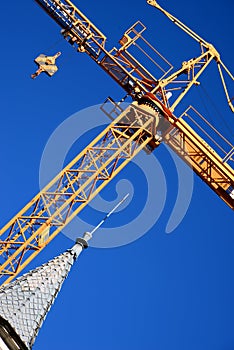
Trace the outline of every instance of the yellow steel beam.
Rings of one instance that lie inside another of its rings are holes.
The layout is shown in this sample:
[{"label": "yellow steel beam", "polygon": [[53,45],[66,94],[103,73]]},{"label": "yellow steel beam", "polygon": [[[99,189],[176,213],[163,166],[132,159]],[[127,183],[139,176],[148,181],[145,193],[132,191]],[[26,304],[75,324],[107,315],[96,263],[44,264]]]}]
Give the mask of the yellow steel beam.
[{"label": "yellow steel beam", "polygon": [[[0,232],[1,237],[0,264],[0,278],[3,284],[10,282],[89,202],[103,187],[107,185],[116,174],[142,149],[153,142],[154,146],[158,144],[154,139],[159,113],[167,119],[171,125],[163,136],[163,140],[188,163],[192,163],[193,169],[230,207],[234,208],[233,199],[230,195],[234,185],[233,180],[233,171],[205,142],[184,120],[176,118],[171,112],[185,95],[192,85],[197,84],[197,79],[213,58],[218,59],[215,49],[208,43],[206,47],[207,51],[197,58],[184,63],[181,69],[165,79],[157,82],[157,86],[152,85],[148,87],[144,84],[144,78],[149,74],[142,65],[139,72],[133,63],[139,63],[129,54],[124,55],[124,50],[109,52],[105,49],[105,36],[68,0],[53,0],[49,2],[44,0],[36,0],[63,28],[65,37],[74,44],[86,52],[131,95],[135,98],[137,93],[146,96],[148,92],[154,93],[161,92],[165,95],[165,88],[184,73],[188,74],[187,87],[170,108],[166,108],[166,97],[163,98],[164,104],[155,98],[156,106],[160,110],[153,115],[148,111],[132,105],[124,111],[59,174],[12,219]],[[100,61],[97,59],[102,55]]]},{"label": "yellow steel beam", "polygon": [[[234,106],[232,102],[233,99],[230,98],[229,95],[226,83],[224,79],[223,73],[221,69],[221,65],[233,82],[234,78],[234,77],[222,61],[220,57],[220,54],[212,44],[206,41],[196,33],[177,18],[159,5],[158,1],[154,0],[147,0],[147,3],[152,6],[159,10],[169,19],[181,29],[196,41],[200,44],[202,53],[208,53],[217,63],[218,68],[223,86],[227,99],[228,104],[233,113],[234,111]],[[177,101],[176,104],[172,106],[171,111],[174,111],[175,106],[179,103],[179,100],[177,104]],[[193,79],[193,82],[196,83],[196,80]]]},{"label": "yellow steel beam", "polygon": [[180,28],[189,35],[195,40],[206,47],[208,47],[210,44],[202,38],[190,28],[187,26],[173,15],[160,6],[158,2],[154,0],[147,0],[147,3],[152,6],[159,10],[164,14],[165,14],[168,19],[169,19]]},{"label": "yellow steel beam", "polygon": [[187,163],[188,163],[202,180],[227,204],[234,210],[234,199],[233,195],[234,185],[234,170],[227,163],[223,162],[223,159],[190,127],[186,121],[180,118],[175,121],[173,129],[169,133],[165,135],[164,141],[171,148]]},{"label": "yellow steel beam", "polygon": [[116,174],[133,159],[133,157],[151,141],[155,132],[156,116],[151,115],[138,107],[131,105],[114,121],[64,169],[9,222],[0,232],[1,236],[0,266],[0,278],[3,283],[8,283],[64,228],[94,197],[103,187],[107,185]]},{"label": "yellow steel beam", "polygon": [[[213,60],[214,56],[212,56],[209,52],[205,52],[198,57],[188,61],[189,62],[183,62],[182,67],[177,71],[172,73],[171,75],[164,79],[159,81],[157,86],[150,92],[156,94],[158,90],[165,92],[165,87],[170,92],[170,84],[177,84],[177,89],[180,89],[180,83],[183,87],[182,92],[178,96],[178,97],[174,99],[172,104],[169,108],[172,113],[177,106],[189,91],[193,85],[199,85],[198,79],[207,67]],[[187,79],[182,81],[177,80],[183,74],[187,75]],[[187,85],[184,87],[185,83]]]}]

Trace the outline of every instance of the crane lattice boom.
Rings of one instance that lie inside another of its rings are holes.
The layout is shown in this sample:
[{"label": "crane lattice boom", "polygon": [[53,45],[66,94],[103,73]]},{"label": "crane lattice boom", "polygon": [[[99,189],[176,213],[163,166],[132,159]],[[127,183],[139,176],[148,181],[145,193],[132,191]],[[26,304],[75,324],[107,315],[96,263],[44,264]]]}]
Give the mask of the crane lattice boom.
[{"label": "crane lattice boom", "polygon": [[1,278],[2,282],[9,282],[43,249],[63,228],[67,224],[87,205],[102,188],[107,185],[122,168],[127,165],[139,151],[144,148],[150,148],[156,128],[156,120],[153,115],[134,105],[131,105],[126,109],[64,169],[9,222],[1,231],[2,238],[1,243],[0,257],[1,261]]},{"label": "crane lattice boom", "polygon": [[[174,113],[175,109],[210,63],[215,60],[226,69],[213,46],[201,41],[202,51],[200,56],[183,63],[182,67],[178,71],[171,73],[172,65],[142,37],[145,27],[140,21],[136,22],[123,36],[120,41],[120,48],[106,49],[106,37],[70,0],[35,0],[62,28],[62,36],[79,52],[85,52],[124,89],[134,102],[125,110],[108,98],[109,102],[113,103],[112,114],[106,112],[113,121],[91,144],[87,147],[1,230],[0,273],[2,283],[6,283],[12,280],[89,202],[103,187],[107,185],[118,172],[129,163],[140,150],[151,152],[163,142],[173,149],[225,203],[234,209],[234,172],[232,167],[234,147],[218,133],[216,134],[227,144],[227,149],[219,149],[212,146],[200,135],[204,134],[216,146],[220,146],[200,126],[198,134],[192,126],[199,126],[191,116],[192,106],[178,118]],[[157,71],[157,78],[150,72],[130,53],[131,45],[141,48],[138,43],[141,39],[151,51],[152,55],[145,53],[145,57],[154,63]],[[155,1],[150,1],[151,5],[157,7]],[[175,21],[175,17],[171,18],[166,11],[166,16]],[[176,82],[177,88],[175,92],[173,86]],[[173,95],[170,99],[168,94],[172,91]],[[192,35],[197,41],[197,37],[192,31]],[[214,128],[209,125],[214,133]],[[229,96],[226,88],[225,93]]]}]

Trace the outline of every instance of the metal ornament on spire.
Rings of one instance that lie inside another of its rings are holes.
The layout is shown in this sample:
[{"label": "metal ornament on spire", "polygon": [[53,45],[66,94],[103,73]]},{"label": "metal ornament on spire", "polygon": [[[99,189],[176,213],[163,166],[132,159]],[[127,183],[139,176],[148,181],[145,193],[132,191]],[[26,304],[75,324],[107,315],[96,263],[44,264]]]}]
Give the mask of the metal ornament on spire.
[{"label": "metal ornament on spire", "polygon": [[34,343],[38,333],[45,319],[74,263],[82,251],[88,247],[88,242],[92,237],[92,235],[127,198],[130,194],[127,194],[105,217],[91,232],[85,232],[82,238],[77,238],[75,245],[70,249],[37,268],[21,276],[14,281],[8,284],[0,289],[0,349],[15,350],[29,350]]},{"label": "metal ornament on spire", "polygon": [[129,194],[130,193],[126,194],[120,202],[118,202],[118,203],[104,218],[91,232],[90,234],[92,235],[97,229],[98,231],[98,227],[99,229],[102,224],[103,226],[103,224],[111,215],[114,211],[116,211],[117,208],[128,198]]}]

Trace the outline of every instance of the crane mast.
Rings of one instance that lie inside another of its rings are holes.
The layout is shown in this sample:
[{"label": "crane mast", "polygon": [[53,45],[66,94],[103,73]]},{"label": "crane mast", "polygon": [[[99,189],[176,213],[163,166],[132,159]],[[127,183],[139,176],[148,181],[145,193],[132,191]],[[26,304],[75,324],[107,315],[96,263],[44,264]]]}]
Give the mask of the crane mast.
[{"label": "crane mast", "polygon": [[[107,50],[105,36],[70,0],[35,0],[61,28],[61,32],[65,39],[79,52],[85,52],[124,89],[128,96],[134,101],[125,109],[111,99],[106,100],[113,105],[112,113],[106,112],[104,103],[103,109],[112,119],[111,124],[73,160],[64,169],[9,222],[1,229],[0,270],[0,284],[9,283],[94,197],[101,190],[133,159],[139,151],[144,150],[149,153],[159,146],[162,141],[172,149],[187,163],[192,167],[194,171],[230,208],[234,209],[234,171],[230,164],[233,159],[234,148],[222,135],[218,134],[227,145],[229,150],[222,150],[222,155],[209,145],[185,118],[192,120],[191,112],[199,113],[191,106],[178,118],[174,113],[175,109],[193,85],[198,84],[198,79],[210,63],[214,60],[221,66],[227,71],[226,67],[222,64],[219,55],[212,45],[207,44],[199,39],[202,49],[201,55],[184,63],[178,71],[171,73],[172,65],[155,49],[144,39],[142,34],[146,28],[140,21],[136,22],[131,28],[127,30],[119,41],[120,47]],[[156,77],[150,72],[131,54],[130,49],[132,45],[136,46],[139,39],[143,40],[163,64],[161,66],[154,61],[160,74]],[[230,107],[232,104],[226,87],[225,91]],[[174,82],[182,88],[173,89]],[[148,2],[152,5],[157,5],[155,1]],[[169,95],[172,91],[174,95],[169,99]],[[221,75],[222,81],[225,87],[223,75]],[[187,77],[180,80],[182,75]],[[201,133],[206,131],[200,128]],[[210,126],[215,133],[214,128]]]}]

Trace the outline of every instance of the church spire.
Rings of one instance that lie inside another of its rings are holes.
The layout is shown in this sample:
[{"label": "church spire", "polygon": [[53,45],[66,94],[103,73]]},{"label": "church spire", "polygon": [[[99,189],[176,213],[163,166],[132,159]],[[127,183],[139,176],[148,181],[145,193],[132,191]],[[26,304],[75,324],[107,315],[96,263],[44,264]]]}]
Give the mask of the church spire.
[{"label": "church spire", "polygon": [[128,193],[104,218],[91,232],[85,232],[82,238],[78,238],[75,245],[70,249],[37,268],[17,278],[15,281],[8,284],[0,289],[0,350],[30,350],[43,323],[62,286],[64,281],[68,275],[71,268],[75,261],[83,250],[88,247],[88,242],[92,237],[93,234],[127,198],[129,195]]},{"label": "church spire", "polygon": [[[71,268],[77,258],[84,248],[88,247],[87,241],[91,238],[91,234],[85,233],[83,238],[78,238],[75,245],[70,249],[37,268],[21,276],[14,281],[5,286],[0,289],[0,334],[1,342],[6,344],[5,348],[11,350],[27,350],[31,348],[46,316],[63,284],[64,281],[68,275]],[[0,344],[0,348],[4,349],[4,345]]]}]

